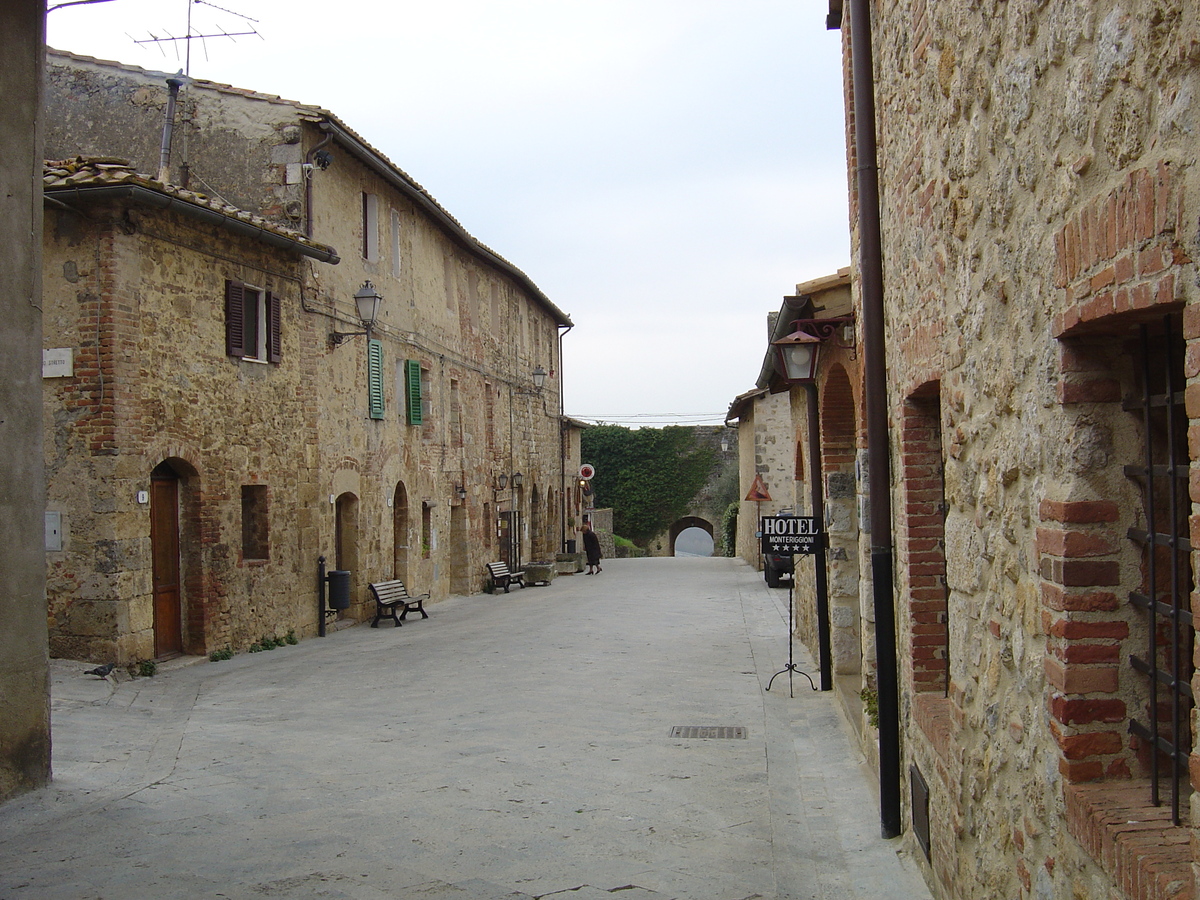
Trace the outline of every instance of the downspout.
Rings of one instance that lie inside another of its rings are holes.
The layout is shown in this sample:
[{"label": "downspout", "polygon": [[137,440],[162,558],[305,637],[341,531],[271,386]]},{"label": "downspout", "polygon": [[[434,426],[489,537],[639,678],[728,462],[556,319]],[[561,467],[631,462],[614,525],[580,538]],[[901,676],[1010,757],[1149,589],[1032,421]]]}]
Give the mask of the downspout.
[{"label": "downspout", "polygon": [[860,287],[862,304],[869,483],[872,584],[876,635],[879,743],[880,810],[882,838],[889,839],[901,834],[901,786],[897,659],[891,524],[890,466],[884,321],[881,226],[870,0],[849,0],[851,15],[851,54],[859,213]]},{"label": "downspout", "polygon": [[818,638],[820,691],[832,691],[831,634],[827,569],[827,536],[824,525],[823,475],[821,461],[820,423],[817,385],[809,382],[805,386],[807,397],[807,414],[809,441],[812,515],[818,521],[822,534],[816,548],[815,559],[816,609]]},{"label": "downspout", "polygon": [[565,466],[567,449],[567,426],[565,416],[565,410],[562,373],[563,369],[563,338],[574,326],[573,324],[564,326],[560,324],[558,334],[558,375],[560,458],[560,552],[566,553],[566,522],[568,506],[567,499],[567,479]]}]

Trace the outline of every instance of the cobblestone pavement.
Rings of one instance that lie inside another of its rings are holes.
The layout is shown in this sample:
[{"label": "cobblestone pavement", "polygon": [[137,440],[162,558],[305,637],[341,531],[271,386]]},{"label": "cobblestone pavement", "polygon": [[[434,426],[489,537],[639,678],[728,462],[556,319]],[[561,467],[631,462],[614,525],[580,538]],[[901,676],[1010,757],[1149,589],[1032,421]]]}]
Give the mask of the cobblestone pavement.
[{"label": "cobblestone pavement", "polygon": [[[497,898],[763,900],[919,900],[930,897],[912,860],[879,835],[878,803],[829,695],[813,693],[803,677],[766,684],[787,663],[786,590],[769,590],[755,571],[732,559],[607,560],[601,575],[560,577],[550,585],[431,604],[429,620],[348,628],[301,644],[215,663],[175,661],[153,678],[105,680],[83,674],[89,663],[53,662],[54,785],[0,806],[0,900],[111,900],[223,898],[489,900]],[[744,738],[672,737],[674,725],[744,727]],[[795,661],[810,673],[815,669],[798,643]]]}]

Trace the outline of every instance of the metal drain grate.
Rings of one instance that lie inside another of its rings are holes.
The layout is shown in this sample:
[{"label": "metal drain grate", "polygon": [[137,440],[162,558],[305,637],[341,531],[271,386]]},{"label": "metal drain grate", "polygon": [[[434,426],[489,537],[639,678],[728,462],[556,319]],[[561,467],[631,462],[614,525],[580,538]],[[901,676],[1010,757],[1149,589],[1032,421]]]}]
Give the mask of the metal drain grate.
[{"label": "metal drain grate", "polygon": [[670,733],[670,738],[730,739],[746,739],[748,730],[742,726],[696,726],[673,726]]}]

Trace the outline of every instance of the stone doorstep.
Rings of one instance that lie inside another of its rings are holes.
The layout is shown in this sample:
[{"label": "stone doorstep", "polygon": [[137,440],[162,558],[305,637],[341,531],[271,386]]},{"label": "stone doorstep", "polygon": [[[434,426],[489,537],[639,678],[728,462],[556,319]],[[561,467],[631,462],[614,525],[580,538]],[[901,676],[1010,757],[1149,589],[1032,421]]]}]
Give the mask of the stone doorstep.
[{"label": "stone doorstep", "polygon": [[[1064,785],[1068,828],[1094,860],[1135,900],[1170,900],[1195,897],[1190,827],[1171,825],[1169,806],[1154,807],[1150,802],[1150,782],[1141,780]],[[1180,818],[1188,822],[1187,804],[1185,800]]]}]

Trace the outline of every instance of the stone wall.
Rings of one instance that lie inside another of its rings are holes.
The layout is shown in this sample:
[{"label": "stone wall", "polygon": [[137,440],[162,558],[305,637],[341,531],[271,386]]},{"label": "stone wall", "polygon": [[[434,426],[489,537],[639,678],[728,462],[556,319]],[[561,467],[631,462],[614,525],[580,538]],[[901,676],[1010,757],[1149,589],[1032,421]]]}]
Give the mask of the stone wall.
[{"label": "stone wall", "polygon": [[[204,653],[228,644],[239,651],[265,633],[315,634],[317,557],[353,573],[351,620],[373,613],[367,582],[396,577],[437,599],[483,590],[485,562],[501,558],[501,524],[515,528],[520,560],[552,557],[564,534],[563,514],[578,516],[578,440],[560,418],[558,328],[570,323],[521,272],[476,242],[423,191],[325,112],[251,92],[197,82],[189,90],[190,167],[280,226],[311,224],[313,239],[336,248],[341,262],[296,261],[258,242],[133,203],[116,206],[92,221],[57,212],[47,227],[47,276],[55,288],[54,322],[46,346],[75,349],[80,366],[72,379],[46,381],[51,495],[70,524],[64,555],[51,559],[54,652],[123,662],[155,653],[147,605],[149,526],[146,506],[138,499],[156,466],[166,460],[180,480],[185,652]],[[60,55],[53,57],[49,87],[54,153],[146,157],[141,134],[158,131],[166,88],[161,74]],[[278,294],[283,317],[281,361],[263,362],[225,354],[222,290],[226,278]],[[383,298],[371,362],[352,296],[368,279]],[[264,520],[268,523],[270,559],[244,559],[244,519]],[[319,147],[332,153],[333,164],[304,176],[294,167]],[[548,373],[543,388],[532,382],[536,366]],[[330,334],[360,332],[337,344]]]},{"label": "stone wall", "polygon": [[[754,399],[739,421],[737,445],[739,449],[739,507],[737,541],[737,555],[756,568],[762,569],[761,542],[756,536],[760,516],[775,515],[782,509],[794,509],[796,505],[794,440],[789,399],[787,392],[776,394],[765,393]],[[745,499],[753,487],[756,477],[761,477],[772,499],[760,502]]]},{"label": "stone wall", "polygon": [[[1139,485],[1124,468],[1140,460],[1141,418],[1121,402],[1139,392],[1141,357],[1178,372],[1191,400],[1197,324],[1200,183],[1195,138],[1200,109],[1200,9],[1184,2],[1024,2],[990,5],[903,0],[877,8],[875,36],[888,368],[906,774],[914,765],[930,786],[931,883],[942,897],[1176,896],[1191,895],[1190,824],[1146,827],[1136,843],[1102,826],[1102,815],[1161,822],[1162,814],[1135,810],[1121,793],[1131,783],[1148,806],[1147,750],[1128,723],[1153,713],[1146,680],[1127,663],[1146,641],[1148,625],[1128,597],[1143,589],[1144,556],[1129,536],[1146,518]],[[1156,350],[1142,354],[1139,332],[1144,323]],[[1084,782],[1099,784],[1100,799],[1081,800]],[[1164,328],[1175,331],[1178,350],[1170,349]]]}]

